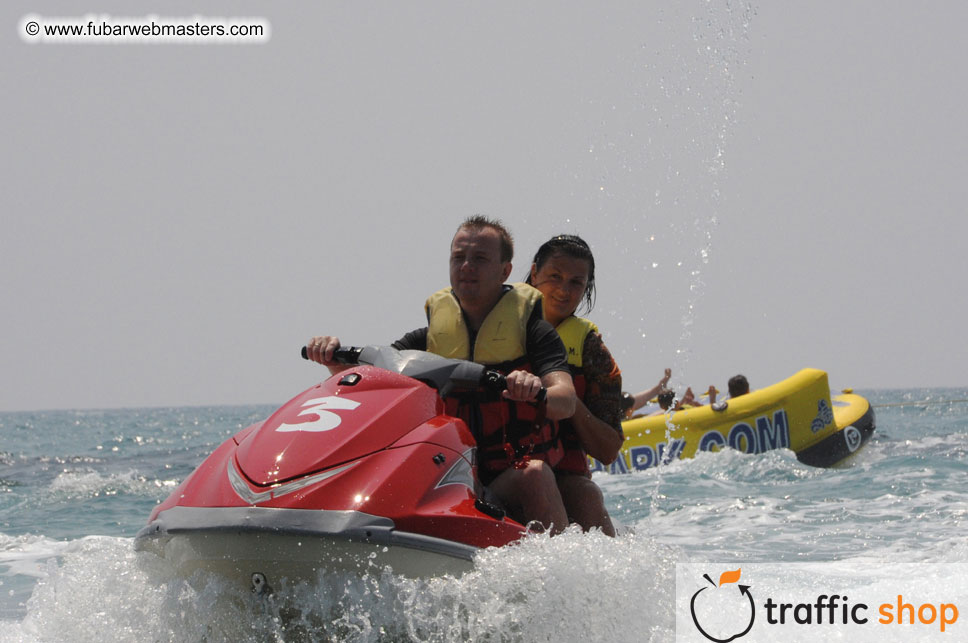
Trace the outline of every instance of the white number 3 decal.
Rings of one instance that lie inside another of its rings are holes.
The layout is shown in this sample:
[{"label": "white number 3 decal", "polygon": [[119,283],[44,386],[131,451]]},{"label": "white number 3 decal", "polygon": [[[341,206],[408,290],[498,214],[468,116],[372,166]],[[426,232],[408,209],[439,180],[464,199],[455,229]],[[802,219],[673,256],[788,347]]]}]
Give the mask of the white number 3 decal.
[{"label": "white number 3 decal", "polygon": [[357,408],[361,403],[344,397],[329,396],[327,397],[311,399],[303,403],[304,410],[300,412],[298,416],[311,415],[317,415],[318,419],[314,421],[295,424],[281,423],[275,431],[282,432],[304,431],[315,432],[322,432],[334,429],[341,423],[342,418],[330,410],[352,410]]}]

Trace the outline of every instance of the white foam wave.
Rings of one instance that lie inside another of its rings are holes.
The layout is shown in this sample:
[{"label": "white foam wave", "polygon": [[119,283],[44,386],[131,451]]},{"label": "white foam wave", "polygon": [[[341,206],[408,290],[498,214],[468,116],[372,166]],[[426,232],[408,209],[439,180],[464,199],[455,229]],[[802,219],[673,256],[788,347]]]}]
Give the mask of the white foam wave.
[{"label": "white foam wave", "polygon": [[[173,577],[162,561],[151,554],[134,552],[129,538],[91,537],[65,543],[30,537],[1,539],[4,548],[58,554],[26,603],[27,613],[21,622],[0,621],[0,642],[165,640],[178,643],[192,641],[340,640],[350,642],[393,641],[670,641],[675,639],[675,563],[690,562],[677,548],[660,545],[640,529],[638,534],[610,540],[598,533],[581,534],[571,530],[556,538],[532,537],[515,546],[481,552],[474,569],[460,578],[406,579],[384,572],[366,576],[329,577],[316,584],[280,589],[268,599],[259,599],[247,591],[231,587],[214,577],[195,576],[192,583]],[[843,570],[847,588],[880,583],[878,575],[855,566],[884,560],[857,555]],[[817,592],[815,578],[800,583],[787,579],[783,587]],[[939,566],[935,576],[918,580],[921,588],[944,580],[949,568]],[[964,544],[951,555],[965,559]]]},{"label": "white foam wave", "polygon": [[[925,560],[959,560],[953,552],[962,541],[968,509],[968,475],[958,456],[931,459],[931,467],[894,467],[892,475],[883,476],[883,461],[898,456],[881,449],[870,460],[856,460],[844,467],[829,469],[809,467],[798,462],[791,451],[775,451],[754,456],[728,450],[718,453],[701,453],[695,458],[628,475],[596,474],[595,481],[602,487],[612,516],[656,537],[660,543],[679,546],[705,560],[748,560],[766,562],[845,559],[860,556],[887,561],[905,548]],[[931,448],[954,448],[961,443],[959,436],[945,436],[927,440]]]},{"label": "white foam wave", "polygon": [[283,587],[267,601],[226,585],[214,577],[195,577],[193,585],[171,576],[161,560],[148,553],[134,553],[130,539],[91,536],[69,544],[34,589],[23,621],[0,623],[0,641],[64,641],[145,640],[196,641],[333,640],[360,642],[391,640],[410,641],[499,640],[503,641],[620,640],[663,641],[674,639],[674,573],[677,551],[657,545],[650,537],[630,535],[616,539],[570,531],[556,538],[530,537],[516,546],[483,551],[472,571],[459,578],[405,579],[385,572],[366,577],[330,577],[313,586]]},{"label": "white foam wave", "polygon": [[5,570],[0,567],[0,575],[7,576],[18,575],[36,578],[44,578],[47,574],[47,561],[60,555],[69,547],[69,543],[55,540],[42,536],[33,535],[9,536],[5,534],[0,534],[0,564]]},{"label": "white foam wave", "polygon": [[50,483],[49,492],[55,497],[68,500],[74,500],[121,495],[154,496],[172,489],[179,483],[175,480],[164,480],[150,479],[132,470],[126,472],[106,474],[91,470],[77,471],[69,470],[61,473]]}]

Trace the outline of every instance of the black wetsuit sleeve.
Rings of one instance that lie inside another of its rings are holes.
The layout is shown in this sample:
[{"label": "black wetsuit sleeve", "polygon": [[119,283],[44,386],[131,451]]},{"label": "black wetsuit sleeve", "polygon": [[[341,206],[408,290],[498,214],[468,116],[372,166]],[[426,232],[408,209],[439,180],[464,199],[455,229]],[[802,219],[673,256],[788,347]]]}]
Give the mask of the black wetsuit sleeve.
[{"label": "black wetsuit sleeve", "polygon": [[527,356],[532,372],[540,377],[551,372],[558,371],[570,372],[567,361],[565,348],[555,328],[543,319],[540,305],[535,307],[527,326]]},{"label": "black wetsuit sleeve", "polygon": [[416,350],[427,351],[427,336],[428,330],[425,326],[424,328],[414,330],[407,333],[400,339],[390,345],[397,350]]}]

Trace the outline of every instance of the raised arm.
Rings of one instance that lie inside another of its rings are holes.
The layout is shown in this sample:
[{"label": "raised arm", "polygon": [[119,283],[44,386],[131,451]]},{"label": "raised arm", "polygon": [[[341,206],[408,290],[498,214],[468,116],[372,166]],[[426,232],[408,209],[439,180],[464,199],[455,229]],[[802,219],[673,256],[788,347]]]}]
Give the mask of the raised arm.
[{"label": "raised arm", "polygon": [[671,375],[671,368],[666,368],[663,376],[657,385],[649,389],[640,392],[633,395],[634,403],[632,407],[633,411],[642,407],[655,397],[661,389],[666,388]]}]

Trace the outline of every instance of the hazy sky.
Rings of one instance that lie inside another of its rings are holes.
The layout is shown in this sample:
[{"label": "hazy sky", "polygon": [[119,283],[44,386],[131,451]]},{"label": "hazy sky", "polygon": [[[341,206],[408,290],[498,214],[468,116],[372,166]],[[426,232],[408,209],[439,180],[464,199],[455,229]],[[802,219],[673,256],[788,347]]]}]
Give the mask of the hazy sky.
[{"label": "hazy sky", "polygon": [[[3,134],[0,245],[0,410],[282,402],[323,378],[325,371],[298,358],[298,349],[311,334],[336,333],[349,344],[387,343],[423,323],[422,301],[447,283],[447,245],[460,219],[478,212],[503,219],[516,235],[515,277],[523,277],[537,245],[557,232],[580,233],[592,244],[598,263],[598,301],[593,313],[632,390],[651,386],[669,365],[676,385],[703,388],[743,371],[758,388],[809,366],[827,370],[834,388],[968,386],[964,333],[968,183],[964,32],[968,6],[962,2],[793,1],[748,5],[737,2],[432,2],[204,3],[64,2],[4,2],[0,11]],[[31,12],[45,17],[82,15],[261,16],[271,24],[271,41],[262,45],[27,44],[17,26]]]}]

